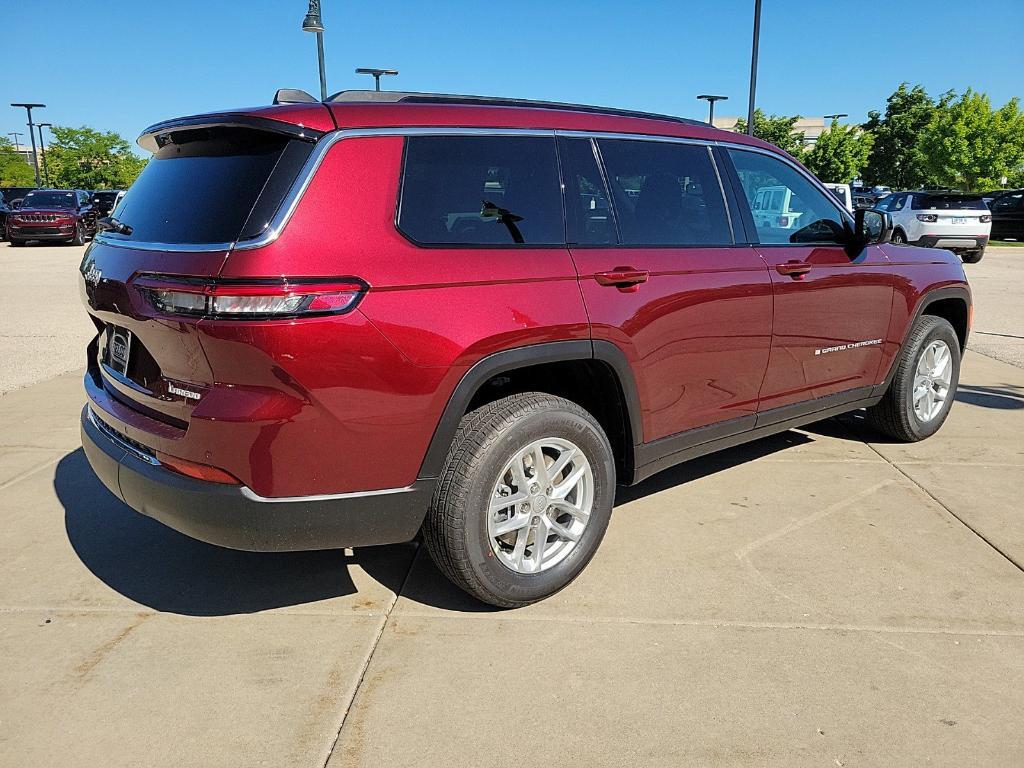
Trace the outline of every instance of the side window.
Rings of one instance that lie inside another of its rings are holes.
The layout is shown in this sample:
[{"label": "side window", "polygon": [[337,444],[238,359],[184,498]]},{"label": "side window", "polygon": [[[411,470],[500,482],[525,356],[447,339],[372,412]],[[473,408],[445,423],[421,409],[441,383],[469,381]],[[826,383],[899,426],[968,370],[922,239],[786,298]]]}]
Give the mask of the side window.
[{"label": "side window", "polygon": [[1016,193],[1002,196],[995,201],[992,206],[992,210],[997,211],[1011,211],[1021,207],[1024,197],[1024,193]]},{"label": "side window", "polygon": [[676,246],[727,245],[733,242],[721,187],[707,147],[680,143],[622,139],[599,139],[597,143],[603,159],[623,245],[672,245]]},{"label": "side window", "polygon": [[[836,243],[844,241],[845,219],[837,204],[794,168],[780,160],[760,153],[734,149],[728,149],[750,207],[759,241],[766,244],[797,243]],[[770,190],[773,200],[777,194],[781,200],[788,200],[788,204],[758,207],[757,203]]]},{"label": "side window", "polygon": [[899,211],[904,209],[909,198],[909,195],[899,195],[890,203],[889,210],[895,211]]},{"label": "side window", "polygon": [[476,245],[564,245],[565,237],[560,184],[554,138],[534,137],[419,136],[407,138],[398,224],[400,231],[419,244]]},{"label": "side window", "polygon": [[571,139],[559,138],[558,145],[564,183],[567,238],[569,243],[579,245],[609,245],[617,243],[616,230],[606,187],[595,156],[594,145],[590,139]]}]

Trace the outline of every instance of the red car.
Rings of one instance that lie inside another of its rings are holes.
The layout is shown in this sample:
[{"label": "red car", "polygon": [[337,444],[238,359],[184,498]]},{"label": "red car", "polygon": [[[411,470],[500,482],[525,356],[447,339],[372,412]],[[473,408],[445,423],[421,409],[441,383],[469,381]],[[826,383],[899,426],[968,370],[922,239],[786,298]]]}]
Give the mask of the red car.
[{"label": "red car", "polygon": [[[891,246],[887,214],[865,210],[852,217],[798,162],[762,141],[665,116],[560,104],[418,94],[340,93],[325,103],[289,104],[171,120],[146,130],[139,143],[156,154],[87,252],[81,268],[84,301],[98,332],[90,347],[82,427],[84,448],[99,479],[129,506],[191,536],[226,547],[263,551],[361,546],[406,541],[421,533],[437,565],[458,585],[495,606],[519,606],[546,597],[575,579],[593,555],[609,521],[617,484],[631,485],[681,461],[843,412],[864,408],[871,423],[898,440],[917,441],[937,431],[953,402],[972,304],[961,262],[947,251]],[[788,189],[800,227],[755,226],[753,202],[764,187]]]},{"label": "red car", "polygon": [[83,190],[36,189],[27,193],[18,208],[12,210],[7,219],[7,233],[12,246],[20,246],[30,241],[58,241],[75,245],[83,245],[88,237],[94,236],[96,229],[96,217],[89,199],[89,194]]}]

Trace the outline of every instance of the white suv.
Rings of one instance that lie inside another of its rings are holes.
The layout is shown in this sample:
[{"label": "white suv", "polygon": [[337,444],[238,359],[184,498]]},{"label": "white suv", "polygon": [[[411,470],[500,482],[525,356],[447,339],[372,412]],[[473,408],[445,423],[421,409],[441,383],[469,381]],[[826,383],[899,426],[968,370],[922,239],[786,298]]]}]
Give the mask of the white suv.
[{"label": "white suv", "polygon": [[991,232],[991,214],[980,195],[951,193],[903,192],[890,195],[874,206],[891,214],[893,225],[892,242],[928,247],[946,248],[959,254],[964,262],[975,263],[981,260]]}]

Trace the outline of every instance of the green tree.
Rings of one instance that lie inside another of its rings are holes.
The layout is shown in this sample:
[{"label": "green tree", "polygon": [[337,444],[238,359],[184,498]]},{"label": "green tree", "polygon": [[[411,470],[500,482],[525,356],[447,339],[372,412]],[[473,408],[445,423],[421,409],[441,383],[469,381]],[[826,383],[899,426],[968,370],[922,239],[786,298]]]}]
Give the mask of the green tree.
[{"label": "green tree", "polygon": [[926,166],[932,178],[940,184],[971,191],[981,191],[1001,186],[1004,178],[1012,178],[1018,175],[1024,162],[1024,117],[1016,97],[995,112],[987,95],[968,89],[959,99],[952,91],[943,96],[930,123],[923,133],[920,142]]},{"label": "green tree", "polygon": [[54,140],[47,149],[46,157],[52,185],[58,188],[128,188],[148,162],[134,154],[128,141],[114,132],[101,132],[85,126],[78,128],[53,126]]},{"label": "green tree", "polygon": [[16,152],[14,144],[6,138],[0,138],[0,186],[33,186],[35,182],[34,169],[26,163],[22,155]]},{"label": "green tree", "polygon": [[[768,117],[759,107],[754,113],[754,136],[770,143],[799,159],[803,157],[804,151],[804,133],[795,129],[795,123],[800,119],[799,115],[790,117],[773,115]],[[741,117],[737,123],[735,130],[742,133],[747,131],[747,121]]]},{"label": "green tree", "polygon": [[869,120],[861,127],[874,136],[874,142],[863,177],[871,183],[891,186],[895,189],[911,189],[920,187],[929,181],[925,164],[925,159],[919,143],[921,135],[934,116],[936,104],[921,85],[909,87],[905,81],[888,97],[884,116],[878,111],[869,112]]},{"label": "green tree", "polygon": [[856,126],[842,126],[834,119],[830,127],[821,134],[814,146],[806,155],[804,161],[809,170],[825,182],[846,183],[856,178],[867,162],[874,139],[873,135]]}]

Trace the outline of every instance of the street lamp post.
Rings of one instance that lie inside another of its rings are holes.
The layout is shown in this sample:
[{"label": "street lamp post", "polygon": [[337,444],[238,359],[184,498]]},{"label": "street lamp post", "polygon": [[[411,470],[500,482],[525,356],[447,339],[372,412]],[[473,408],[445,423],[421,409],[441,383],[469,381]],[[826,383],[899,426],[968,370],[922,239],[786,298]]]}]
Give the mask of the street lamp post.
[{"label": "street lamp post", "polygon": [[321,102],[327,101],[327,91],[325,70],[323,36],[324,28],[321,16],[320,0],[309,0],[308,10],[302,26],[304,32],[315,32],[317,37],[318,58]]},{"label": "street lamp post", "polygon": [[356,68],[355,73],[358,74],[373,75],[375,82],[375,91],[380,91],[380,78],[385,75],[396,76],[399,74],[398,70],[390,69],[364,68]]},{"label": "street lamp post", "polygon": [[8,132],[8,136],[9,135],[14,137],[15,148],[16,152],[20,153],[20,146],[19,137],[25,134],[18,132]]},{"label": "street lamp post", "polygon": [[28,118],[29,135],[31,140],[36,186],[39,187],[41,182],[40,178],[39,161],[35,144],[34,127],[32,119],[32,108],[45,108],[46,104],[36,103],[11,103],[11,107],[22,107],[26,109]]},{"label": "street lamp post", "polygon": [[752,46],[751,69],[749,89],[748,115],[747,122],[747,134],[753,137],[754,131],[754,117],[759,41],[759,34],[761,10],[761,0],[755,0],[753,35]]},{"label": "street lamp post", "polygon": [[703,94],[697,96],[698,100],[706,100],[709,104],[709,111],[708,124],[713,127],[714,105],[716,101],[728,100],[728,96]]},{"label": "street lamp post", "polygon": [[841,118],[850,116],[846,113],[838,113],[836,114],[824,115],[822,118],[826,120],[837,121]]},{"label": "street lamp post", "polygon": [[52,128],[52,124],[46,123],[40,123],[36,125],[39,135],[39,146],[43,169],[43,176],[47,187],[50,187],[46,157],[45,146],[43,134],[43,128],[48,127]]}]

